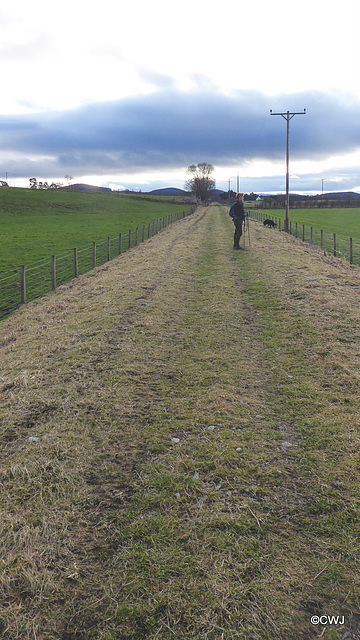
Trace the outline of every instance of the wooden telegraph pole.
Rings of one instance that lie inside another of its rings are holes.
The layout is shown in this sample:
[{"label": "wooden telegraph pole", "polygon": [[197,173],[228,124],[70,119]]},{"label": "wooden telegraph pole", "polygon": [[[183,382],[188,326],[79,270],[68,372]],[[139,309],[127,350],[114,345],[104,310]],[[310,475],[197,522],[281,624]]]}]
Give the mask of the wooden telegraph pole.
[{"label": "wooden telegraph pole", "polygon": [[306,114],[306,109],[304,109],[303,112],[294,112],[292,113],[288,111],[286,112],[275,113],[270,109],[270,115],[280,115],[286,120],[287,124],[286,152],[286,203],[285,226],[284,231],[288,233],[289,227],[289,123],[292,118],[296,115],[302,115]]}]

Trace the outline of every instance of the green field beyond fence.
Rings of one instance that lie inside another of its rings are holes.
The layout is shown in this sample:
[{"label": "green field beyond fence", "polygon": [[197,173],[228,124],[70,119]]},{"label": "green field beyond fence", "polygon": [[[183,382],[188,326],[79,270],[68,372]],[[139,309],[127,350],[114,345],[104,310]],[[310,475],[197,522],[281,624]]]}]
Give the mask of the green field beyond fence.
[{"label": "green field beyond fence", "polygon": [[0,265],[4,270],[0,272],[0,319],[15,310],[19,305],[42,296],[62,284],[101,265],[156,234],[167,225],[193,212],[194,208],[187,205],[156,200],[134,199],[113,194],[66,192],[32,192],[22,189],[0,190]]},{"label": "green field beyond fence", "polygon": [[[305,211],[300,209],[289,211],[289,234],[309,244],[318,246],[328,253],[352,263],[360,266],[360,209],[315,209]],[[274,221],[278,230],[284,230],[285,222],[285,210],[274,210],[267,212],[252,210],[250,214],[252,218],[262,222],[269,219]]]},{"label": "green field beyond fence", "polygon": [[29,265],[40,262],[54,254],[64,254],[76,246],[83,247],[116,235],[121,231],[136,228],[173,213],[179,212],[190,207],[188,203],[175,203],[166,198],[151,198],[139,195],[131,197],[120,193],[82,192],[73,192],[54,190],[37,190],[8,188],[0,190],[0,273],[16,268],[21,264]]}]

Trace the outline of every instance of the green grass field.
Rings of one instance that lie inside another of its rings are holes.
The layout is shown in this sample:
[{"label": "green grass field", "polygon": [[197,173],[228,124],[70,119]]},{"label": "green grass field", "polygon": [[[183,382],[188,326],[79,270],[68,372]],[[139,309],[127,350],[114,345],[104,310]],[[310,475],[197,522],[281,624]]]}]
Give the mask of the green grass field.
[{"label": "green grass field", "polygon": [[53,254],[57,255],[70,251],[75,247],[80,248],[105,240],[109,236],[115,236],[120,232],[124,233],[173,213],[190,208],[189,204],[174,204],[170,199],[158,197],[152,201],[139,197],[124,196],[116,193],[51,191],[7,188],[0,190],[0,273],[16,268],[21,264],[29,265],[48,258]]},{"label": "green grass field", "polygon": [[[289,220],[294,223],[303,224],[308,228],[312,227],[316,230],[331,234],[335,233],[340,237],[347,240],[348,238],[352,237],[354,241],[360,242],[360,208],[351,208],[321,209],[316,208],[312,209],[289,209]],[[271,217],[275,217],[285,220],[285,209],[277,209],[275,210],[261,210],[262,213],[267,214]]]}]

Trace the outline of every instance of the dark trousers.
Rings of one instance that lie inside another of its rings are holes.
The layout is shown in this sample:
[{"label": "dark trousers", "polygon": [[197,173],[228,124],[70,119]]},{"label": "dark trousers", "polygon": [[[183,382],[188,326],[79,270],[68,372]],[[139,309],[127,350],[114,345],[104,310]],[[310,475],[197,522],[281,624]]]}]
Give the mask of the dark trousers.
[{"label": "dark trousers", "polygon": [[239,219],[235,220],[234,218],[235,231],[234,236],[234,248],[238,248],[239,246],[240,239],[242,235],[242,233],[243,219]]}]

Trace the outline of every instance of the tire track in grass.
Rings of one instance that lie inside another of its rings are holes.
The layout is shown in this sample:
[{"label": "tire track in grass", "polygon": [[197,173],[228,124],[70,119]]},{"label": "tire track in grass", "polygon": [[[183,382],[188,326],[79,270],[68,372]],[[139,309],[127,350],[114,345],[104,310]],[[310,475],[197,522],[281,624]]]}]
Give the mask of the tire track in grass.
[{"label": "tire track in grass", "polygon": [[[238,554],[241,558],[243,573],[260,571],[257,560],[249,559],[245,550],[251,537],[256,538],[251,544],[257,545],[259,519],[248,503],[251,499],[251,474],[256,465],[252,460],[243,462],[244,468],[238,472],[242,437],[238,432],[251,426],[250,405],[253,412],[257,400],[250,399],[243,387],[243,361],[251,357],[238,346],[242,320],[238,288],[233,286],[230,278],[236,274],[223,273],[224,255],[229,256],[223,246],[224,232],[214,236],[212,219],[208,223],[211,239],[204,238],[204,225],[192,239],[192,247],[198,247],[197,252],[185,257],[187,264],[171,281],[173,295],[168,288],[166,298],[157,302],[154,312],[167,319],[176,299],[182,302],[185,312],[174,325],[162,330],[160,365],[154,373],[159,401],[153,410],[147,436],[150,461],[144,465],[138,489],[134,495],[134,509],[127,503],[128,527],[124,527],[121,560],[132,556],[134,563],[129,569],[137,587],[144,591],[143,598],[134,603],[128,593],[123,599],[132,605],[124,607],[118,612],[130,637],[151,622],[166,633],[164,610],[174,633],[185,633],[189,637],[217,637],[220,632],[234,638],[246,628],[246,620],[241,618],[249,602],[244,595],[249,588],[236,572]],[[157,351],[153,341],[145,341],[150,353],[142,353],[143,361],[152,361]],[[246,482],[243,492],[247,501],[238,503],[238,482],[245,474]],[[258,606],[254,603],[245,616],[251,618]],[[163,304],[172,305],[166,314]],[[139,561],[143,568],[143,575],[139,575]],[[143,324],[149,323],[149,317],[144,315]],[[121,513],[122,526],[127,516]],[[223,543],[228,557],[225,563]],[[223,531],[224,543],[219,541]],[[272,616],[267,613],[268,623]]]}]

